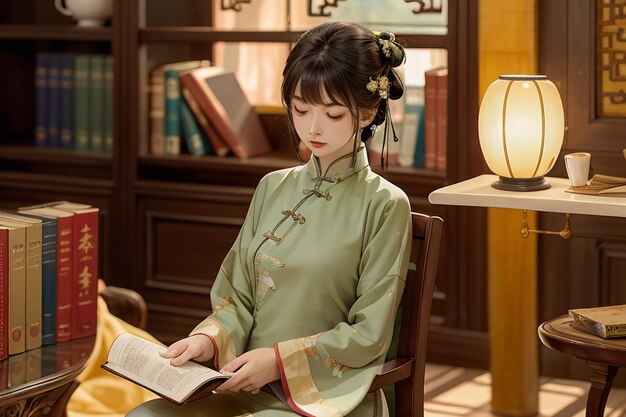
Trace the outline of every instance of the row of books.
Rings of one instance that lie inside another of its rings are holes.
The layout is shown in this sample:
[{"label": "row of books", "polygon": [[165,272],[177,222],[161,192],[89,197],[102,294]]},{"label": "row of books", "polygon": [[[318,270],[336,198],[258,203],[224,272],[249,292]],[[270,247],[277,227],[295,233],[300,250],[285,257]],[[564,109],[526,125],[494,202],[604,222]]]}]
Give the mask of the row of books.
[{"label": "row of books", "polygon": [[76,149],[82,151],[111,152],[113,144],[113,62],[112,55],[55,53],[41,52],[36,54],[35,75],[35,142],[37,146],[56,148]]},{"label": "row of books", "polygon": [[[388,166],[414,167],[445,172],[447,163],[447,68],[437,67],[425,72],[425,85],[409,85],[405,87],[405,92],[402,100],[395,102],[390,102],[391,110],[391,115],[399,142],[390,141],[388,154],[386,155]],[[370,147],[371,163],[379,165],[384,125],[377,132]]]},{"label": "row of books", "polygon": [[87,205],[62,201],[21,208],[17,213],[0,212],[0,359],[40,347],[95,334],[96,328],[98,258],[98,209]]},{"label": "row of books", "polygon": [[[395,132],[399,139],[397,143],[393,141],[392,132],[387,132],[388,147],[385,151],[385,162],[388,167],[412,167],[445,172],[447,163],[447,107],[448,103],[447,84],[448,76],[446,67],[437,67],[425,72],[425,85],[406,85],[402,100],[390,101],[390,112]],[[368,152],[371,166],[380,166],[384,132],[387,128],[384,124],[376,130],[374,137],[368,143]]]},{"label": "row of books", "polygon": [[234,73],[225,71],[222,67],[210,66],[209,61],[185,61],[156,66],[150,73],[149,115],[150,121],[150,153],[154,155],[179,155],[183,150],[185,144],[189,153],[197,156],[209,154],[220,156],[232,154],[240,158],[252,157],[271,151],[271,146],[255,110],[248,101]]}]

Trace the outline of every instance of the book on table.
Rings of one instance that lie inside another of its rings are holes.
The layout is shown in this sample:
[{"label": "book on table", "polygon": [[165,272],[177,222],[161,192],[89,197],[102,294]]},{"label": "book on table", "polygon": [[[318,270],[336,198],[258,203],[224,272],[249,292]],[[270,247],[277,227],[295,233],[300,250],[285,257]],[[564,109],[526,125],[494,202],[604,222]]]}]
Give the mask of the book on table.
[{"label": "book on table", "polygon": [[166,350],[165,346],[146,340],[128,333],[123,333],[114,340],[109,350],[106,363],[102,364],[102,368],[149,390],[166,399],[178,404],[182,404],[211,394],[214,390],[233,374],[230,373],[222,373],[197,363],[189,361],[180,366],[172,366],[169,359],[163,358],[158,353]]},{"label": "book on table", "polygon": [[614,305],[610,306],[598,307],[591,308],[569,309],[569,316],[574,320],[573,323],[576,328],[580,329],[604,338],[626,337],[626,305]]},{"label": "book on table", "polygon": [[[24,252],[25,260],[25,299],[20,296],[16,299],[9,296],[9,311],[11,311],[11,303],[22,303],[25,308],[25,326],[23,330],[25,337],[25,350],[40,348],[42,344],[42,242],[42,221],[6,212],[0,212],[0,225],[17,228],[24,228],[25,232]],[[9,290],[11,294],[11,286],[15,284],[15,280],[9,278]],[[12,272],[17,272],[12,268]]]},{"label": "book on table", "polygon": [[586,185],[580,186],[570,186],[564,191],[571,193],[594,195],[619,196],[622,197],[626,196],[626,178],[618,177],[596,174],[588,181]]},{"label": "book on table", "polygon": [[71,339],[94,335],[96,331],[97,321],[97,286],[99,259],[98,239],[99,209],[88,204],[64,201],[54,201],[20,208],[21,213],[38,209],[53,209],[71,214],[72,223],[71,228],[72,238],[62,243],[72,243],[71,266],[72,287],[71,292]]},{"label": "book on table", "polygon": [[56,310],[55,320],[56,324],[56,342],[63,342],[72,339],[71,329],[72,325],[71,319],[72,315],[73,261],[73,225],[74,221],[73,217],[73,213],[48,207],[40,207],[36,208],[20,208],[18,213],[26,215],[32,215],[56,220],[56,270],[54,286],[56,287],[56,296],[54,302],[54,306]]}]

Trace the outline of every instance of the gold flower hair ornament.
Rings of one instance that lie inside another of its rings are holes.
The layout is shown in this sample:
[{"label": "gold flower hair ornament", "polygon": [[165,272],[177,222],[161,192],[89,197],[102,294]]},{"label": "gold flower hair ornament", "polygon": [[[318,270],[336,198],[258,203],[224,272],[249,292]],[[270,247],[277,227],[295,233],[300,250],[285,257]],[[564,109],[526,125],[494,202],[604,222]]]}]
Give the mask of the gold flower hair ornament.
[{"label": "gold flower hair ornament", "polygon": [[388,59],[392,57],[391,44],[392,41],[385,39],[379,39],[378,41],[380,45],[381,49],[383,53]]},{"label": "gold flower hair ornament", "polygon": [[374,33],[376,36],[381,50],[387,59],[389,59],[393,57],[392,45],[395,41],[395,34],[388,32],[379,32],[375,31]]},{"label": "gold flower hair ornament", "polygon": [[385,75],[381,74],[375,77],[377,78],[370,77],[370,80],[366,87],[370,91],[379,94],[383,99],[387,99],[389,94],[390,84],[388,77]]}]

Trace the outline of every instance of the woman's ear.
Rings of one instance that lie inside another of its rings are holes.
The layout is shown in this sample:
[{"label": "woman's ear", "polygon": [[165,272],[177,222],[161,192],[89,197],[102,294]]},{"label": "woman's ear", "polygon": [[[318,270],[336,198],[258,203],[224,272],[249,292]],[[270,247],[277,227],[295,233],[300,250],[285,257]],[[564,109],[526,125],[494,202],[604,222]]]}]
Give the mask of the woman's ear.
[{"label": "woman's ear", "polygon": [[364,128],[370,124],[373,121],[376,114],[376,108],[372,108],[374,109],[366,109],[361,111],[360,116],[359,124],[359,128]]}]

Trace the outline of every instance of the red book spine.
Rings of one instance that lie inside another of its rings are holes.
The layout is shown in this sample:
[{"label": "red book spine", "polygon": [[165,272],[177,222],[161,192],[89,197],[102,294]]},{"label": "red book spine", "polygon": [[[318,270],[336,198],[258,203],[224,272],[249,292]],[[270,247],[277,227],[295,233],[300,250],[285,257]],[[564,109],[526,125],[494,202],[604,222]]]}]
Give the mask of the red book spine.
[{"label": "red book spine", "polygon": [[436,131],[437,141],[436,167],[438,171],[446,171],[447,165],[447,123],[448,87],[448,77],[447,68],[438,73],[437,80],[436,94],[437,112],[437,127]]},{"label": "red book spine", "polygon": [[9,383],[9,361],[7,360],[3,360],[5,361],[0,361],[0,391],[2,391],[6,390],[9,386],[8,381]]},{"label": "red book spine", "polygon": [[437,112],[438,108],[437,103],[437,87],[436,70],[430,70],[425,73],[425,168],[433,170],[436,169],[437,161],[436,162],[437,150]]},{"label": "red book spine", "polygon": [[58,217],[57,221],[57,311],[56,338],[57,342],[62,342],[71,340],[72,336],[72,281],[73,273],[73,217]]},{"label": "red book spine", "polygon": [[0,360],[5,359],[8,355],[8,290],[8,230],[3,228],[0,232]]},{"label": "red book spine", "polygon": [[72,339],[94,335],[96,331],[97,296],[98,292],[97,286],[98,272],[98,211],[87,212],[74,214],[73,269],[73,291],[72,314]]}]

